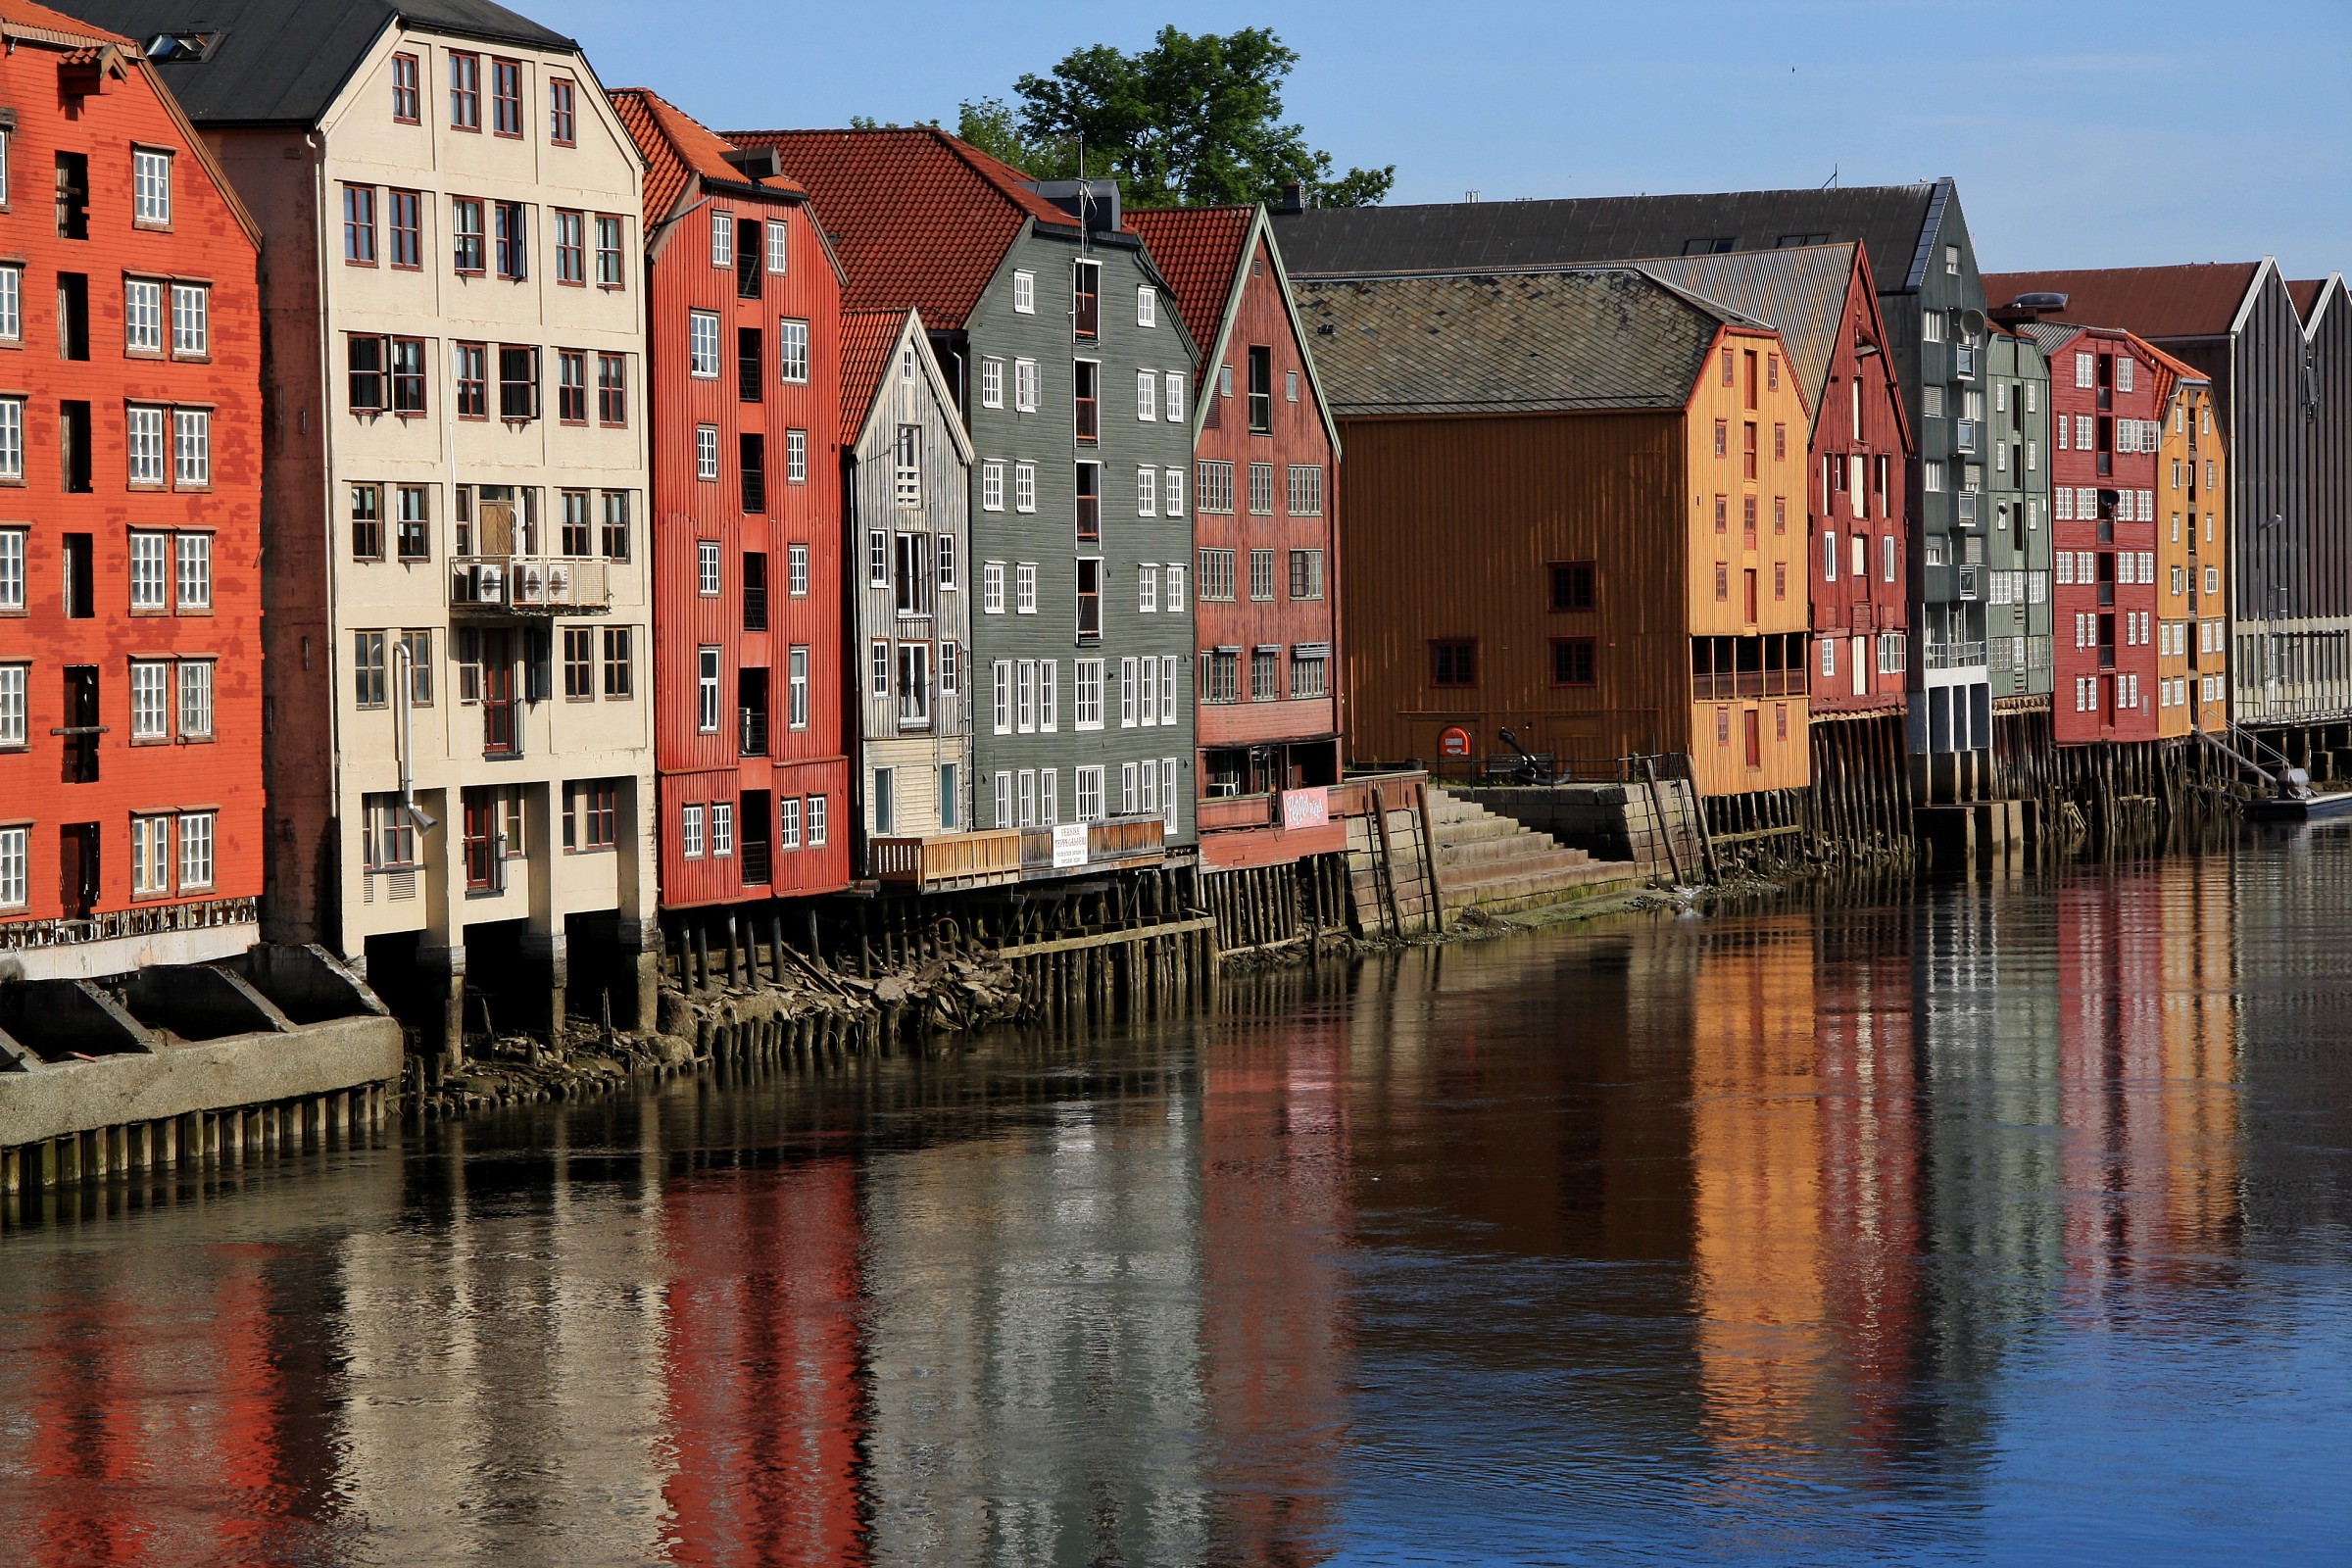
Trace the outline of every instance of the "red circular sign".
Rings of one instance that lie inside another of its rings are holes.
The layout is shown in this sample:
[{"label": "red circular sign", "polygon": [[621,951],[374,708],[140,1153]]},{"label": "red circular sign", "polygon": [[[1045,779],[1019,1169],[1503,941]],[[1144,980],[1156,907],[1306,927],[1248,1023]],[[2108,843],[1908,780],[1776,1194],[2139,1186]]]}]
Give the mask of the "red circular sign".
[{"label": "red circular sign", "polygon": [[1438,739],[1440,756],[1449,759],[1467,759],[1471,754],[1471,736],[1467,730],[1459,726],[1449,726],[1442,731]]}]

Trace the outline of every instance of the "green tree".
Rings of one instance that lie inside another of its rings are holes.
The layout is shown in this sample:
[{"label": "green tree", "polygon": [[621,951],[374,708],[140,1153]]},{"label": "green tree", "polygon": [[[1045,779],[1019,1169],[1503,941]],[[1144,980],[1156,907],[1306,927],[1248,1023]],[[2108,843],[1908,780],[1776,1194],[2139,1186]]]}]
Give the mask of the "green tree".
[{"label": "green tree", "polygon": [[1120,178],[1126,203],[1139,208],[1274,201],[1287,183],[1298,182],[1315,206],[1375,206],[1392,186],[1396,168],[1350,169],[1335,177],[1331,155],[1308,146],[1302,126],[1283,122],[1282,86],[1299,58],[1268,28],[1244,28],[1225,35],[1190,35],[1168,24],[1148,48],[1131,54],[1103,44],[1071,52],[1046,76],[1025,74],[1017,82],[1018,122],[1001,99],[962,105],[965,138],[1044,178],[1105,172]]}]

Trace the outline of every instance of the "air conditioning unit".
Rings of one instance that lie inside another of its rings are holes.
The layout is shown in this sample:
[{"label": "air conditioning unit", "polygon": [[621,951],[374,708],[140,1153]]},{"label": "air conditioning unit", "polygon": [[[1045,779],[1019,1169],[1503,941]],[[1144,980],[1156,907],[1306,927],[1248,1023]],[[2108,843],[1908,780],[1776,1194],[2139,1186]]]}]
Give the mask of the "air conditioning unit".
[{"label": "air conditioning unit", "polygon": [[507,585],[505,569],[499,565],[484,564],[474,567],[474,601],[481,604],[500,605],[507,603],[506,591]]},{"label": "air conditioning unit", "polygon": [[516,573],[514,602],[518,604],[538,604],[544,602],[546,579],[545,569],[534,564],[516,568]]},{"label": "air conditioning unit", "polygon": [[571,569],[567,564],[557,564],[548,567],[547,588],[552,602],[563,603],[568,601],[571,581]]}]

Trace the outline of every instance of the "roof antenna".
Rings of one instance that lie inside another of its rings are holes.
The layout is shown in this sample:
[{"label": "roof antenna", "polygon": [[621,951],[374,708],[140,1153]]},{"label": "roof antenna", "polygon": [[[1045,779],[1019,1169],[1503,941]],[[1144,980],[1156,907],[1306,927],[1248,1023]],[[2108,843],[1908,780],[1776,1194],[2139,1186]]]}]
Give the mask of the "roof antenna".
[{"label": "roof antenna", "polygon": [[1832,173],[1821,188],[1826,189],[1836,187],[1838,176],[1838,166],[1834,165]]}]

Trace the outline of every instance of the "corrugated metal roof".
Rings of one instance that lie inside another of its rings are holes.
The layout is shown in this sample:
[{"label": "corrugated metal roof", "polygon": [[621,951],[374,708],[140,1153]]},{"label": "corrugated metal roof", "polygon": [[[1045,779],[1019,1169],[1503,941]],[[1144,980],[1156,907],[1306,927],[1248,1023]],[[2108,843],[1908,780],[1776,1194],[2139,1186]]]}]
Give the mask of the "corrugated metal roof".
[{"label": "corrugated metal roof", "polygon": [[1878,288],[1900,290],[1912,271],[1938,185],[1918,185],[1326,209],[1273,216],[1294,277],[1564,267],[1641,257],[1681,256],[1692,242],[1718,242],[1731,251],[1770,250],[1783,244],[1858,242],[1867,247]]},{"label": "corrugated metal roof", "polygon": [[2070,320],[2126,328],[2153,340],[2227,337],[2261,263],[2241,263],[1984,274],[1983,280],[1988,305],[1998,308],[2030,293],[2060,293],[2069,297],[2063,314]]},{"label": "corrugated metal roof", "polygon": [[1360,279],[1298,280],[1294,290],[1332,407],[1340,415],[1527,412],[1684,407],[1719,326],[1745,319],[1629,266],[1555,271]]},{"label": "corrugated metal roof", "polygon": [[1250,206],[1130,211],[1124,215],[1124,226],[1143,238],[1152,259],[1173,292],[1183,323],[1204,352],[1213,344],[1235,296],[1234,286],[1256,209]]},{"label": "corrugated metal roof", "polygon": [[1819,413],[1861,246],[1847,243],[1640,261],[1642,269],[1751,318],[1775,325],[1783,335],[1788,360],[1810,410]]},{"label": "corrugated metal roof", "polygon": [[724,133],[738,147],[775,147],[783,172],[807,188],[849,277],[844,307],[858,310],[918,309],[931,329],[959,330],[1025,222],[1032,220],[1067,226],[1070,216],[1025,187],[1022,172],[932,126],[866,130],[741,131]]},{"label": "corrugated metal roof", "polygon": [[422,30],[545,50],[577,51],[576,42],[489,0],[71,0],[71,12],[141,41],[166,32],[220,33],[220,42],[202,59],[154,62],[158,73],[196,123],[315,123],[380,33],[397,19]]}]

